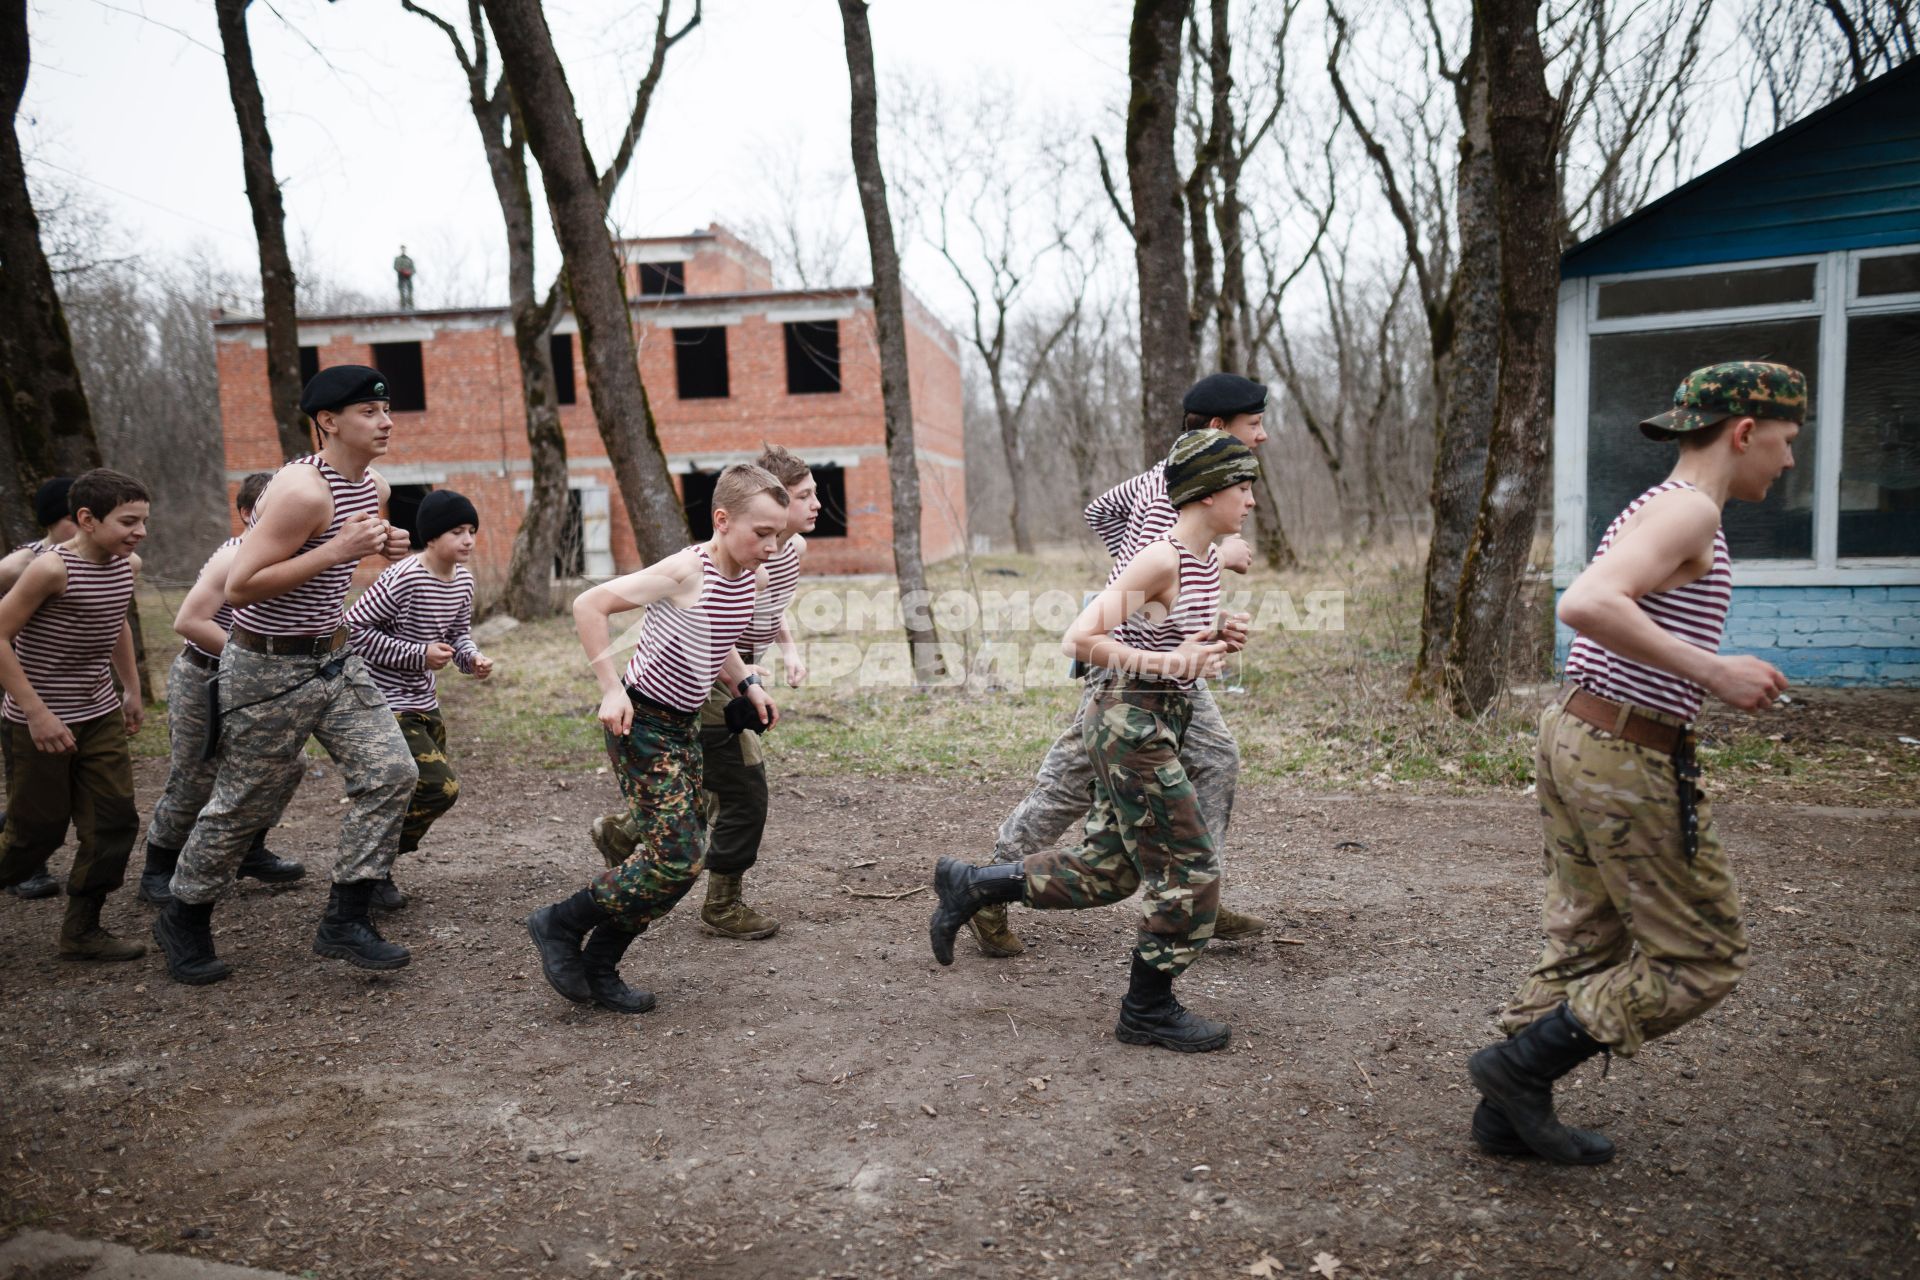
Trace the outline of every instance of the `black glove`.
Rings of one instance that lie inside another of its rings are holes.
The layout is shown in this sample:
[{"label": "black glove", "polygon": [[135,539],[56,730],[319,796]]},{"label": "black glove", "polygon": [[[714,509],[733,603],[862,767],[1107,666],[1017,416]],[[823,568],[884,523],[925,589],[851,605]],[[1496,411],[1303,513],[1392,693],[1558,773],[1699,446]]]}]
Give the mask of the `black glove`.
[{"label": "black glove", "polygon": [[748,696],[741,695],[730,700],[725,707],[725,723],[729,733],[736,734],[748,730],[763,732],[770,726],[763,725],[759,709]]}]

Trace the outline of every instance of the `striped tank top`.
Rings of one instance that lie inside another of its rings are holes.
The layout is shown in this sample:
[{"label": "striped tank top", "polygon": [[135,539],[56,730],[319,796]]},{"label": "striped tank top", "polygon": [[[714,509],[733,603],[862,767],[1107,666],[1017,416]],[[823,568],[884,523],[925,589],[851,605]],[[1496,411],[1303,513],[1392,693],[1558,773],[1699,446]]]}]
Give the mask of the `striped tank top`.
[{"label": "striped tank top", "polygon": [[752,620],[739,645],[741,656],[748,662],[758,662],[773,644],[781,621],[797,590],[800,573],[800,538],[796,535],[764,566],[767,577],[766,589],[755,600]]},{"label": "striped tank top", "polygon": [[[344,600],[356,566],[353,561],[332,566],[281,595],[238,608],[234,621],[256,633],[287,636],[327,636],[342,626]],[[305,541],[294,555],[304,554],[333,538],[349,517],[364,512],[379,514],[379,496],[370,472],[358,484],[349,481],[316,453],[286,463],[287,467],[303,465],[316,467],[328,483],[333,509],[332,519],[323,532]]]},{"label": "striped tank top", "polygon": [[1107,581],[1109,585],[1141,549],[1158,539],[1171,529],[1177,518],[1177,512],[1168,499],[1164,461],[1110,489],[1086,508],[1085,519],[1109,551],[1114,563]]},{"label": "striped tank top", "polygon": [[[1700,711],[1703,691],[1698,685],[1662,670],[1626,659],[1584,636],[1575,635],[1566,664],[1566,675],[1594,695],[1671,714],[1690,722]],[[1638,605],[1665,631],[1706,651],[1718,652],[1731,599],[1732,581],[1731,562],[1723,530],[1715,530],[1711,568],[1701,578],[1668,591],[1648,594],[1639,598]],[[1610,523],[1594,554],[1595,562],[1607,553],[1624,522],[1657,495],[1676,489],[1697,487],[1687,482],[1669,480],[1644,492]]]},{"label": "striped tank top", "polygon": [[626,684],[652,700],[687,713],[696,713],[704,704],[726,658],[752,622],[757,578],[751,567],[732,580],[721,575],[703,544],[694,546],[704,573],[698,601],[685,610],[663,600],[648,606],[637,646],[622,678]]},{"label": "striped tank top", "polygon": [[479,652],[470,634],[475,581],[466,567],[456,565],[452,581],[441,580],[431,572],[419,554],[388,567],[346,613],[354,650],[362,655],[369,674],[394,712],[437,710],[436,673],[426,667],[426,647],[443,641],[454,649],[453,666],[470,675]]},{"label": "striped tank top", "polygon": [[[223,598],[222,603],[213,615],[211,620],[222,633],[230,632],[234,621],[235,611],[232,605]],[[237,546],[242,539],[236,535],[223,542],[209,558],[209,563],[227,549]],[[217,660],[218,655],[208,653],[190,640],[185,640],[183,646],[211,660]]]},{"label": "striped tank top", "polygon": [[[13,647],[27,679],[52,713],[69,726],[110,714],[120,707],[113,681],[110,657],[126,620],[133,589],[131,560],[119,556],[96,564],[61,544],[51,549],[63,559],[67,582],[61,593],[44,601],[15,637]],[[26,715],[10,694],[0,704],[0,716],[12,723],[26,723]]]},{"label": "striped tank top", "polygon": [[[1210,547],[1204,562],[1173,536],[1164,534],[1153,542],[1168,542],[1180,556],[1178,594],[1171,610],[1164,610],[1156,603],[1147,605],[1129,615],[1112,633],[1114,639],[1129,647],[1150,652],[1170,652],[1197,632],[1211,631],[1218,623],[1220,604],[1220,574],[1217,549]],[[1182,688],[1192,688],[1196,680],[1177,681]]]}]

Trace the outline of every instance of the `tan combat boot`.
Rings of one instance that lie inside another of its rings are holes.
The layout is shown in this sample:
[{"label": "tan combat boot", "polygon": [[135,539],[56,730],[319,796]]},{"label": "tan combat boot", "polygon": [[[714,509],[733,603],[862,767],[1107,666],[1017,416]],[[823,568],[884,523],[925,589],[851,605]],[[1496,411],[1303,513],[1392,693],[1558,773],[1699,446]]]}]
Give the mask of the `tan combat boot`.
[{"label": "tan combat boot", "polygon": [[147,952],[144,945],[121,939],[101,927],[99,922],[105,894],[91,894],[82,896],[70,896],[58,944],[58,953],[62,958],[80,960],[123,961],[139,958]]},{"label": "tan combat boot", "polygon": [[984,955],[995,958],[1008,958],[1023,954],[1026,949],[1023,942],[1011,931],[1008,921],[1008,910],[1004,904],[980,908],[967,922],[980,950]]},{"label": "tan combat boot", "polygon": [[1213,936],[1217,940],[1239,940],[1257,935],[1265,931],[1267,925],[1265,920],[1257,916],[1235,912],[1223,906],[1218,909]]},{"label": "tan combat boot", "polygon": [[626,812],[617,812],[596,817],[590,825],[590,839],[610,869],[619,867],[633,855],[637,843],[626,825]]},{"label": "tan combat boot", "polygon": [[765,939],[776,933],[781,925],[779,921],[756,911],[741,900],[742,874],[727,875],[708,872],[708,895],[699,914],[704,931],[717,936],[745,940]]}]

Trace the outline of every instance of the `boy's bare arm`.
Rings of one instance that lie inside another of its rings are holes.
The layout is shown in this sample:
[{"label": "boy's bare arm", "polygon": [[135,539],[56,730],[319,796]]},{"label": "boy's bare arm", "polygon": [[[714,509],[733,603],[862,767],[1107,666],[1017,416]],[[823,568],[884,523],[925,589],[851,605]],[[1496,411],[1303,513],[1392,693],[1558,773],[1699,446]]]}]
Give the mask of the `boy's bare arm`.
[{"label": "boy's bare arm", "polygon": [[1114,638],[1111,634],[1130,614],[1152,601],[1168,609],[1176,603],[1179,589],[1179,556],[1172,546],[1158,542],[1143,549],[1102,593],[1091,602],[1067,631],[1061,647],[1070,656],[1097,667],[1150,676],[1185,679],[1217,674],[1230,647],[1226,640],[1189,638],[1173,651],[1153,652],[1136,649]]},{"label": "boy's bare arm", "polygon": [[609,623],[612,615],[670,599],[689,608],[697,600],[702,573],[697,556],[685,550],[642,570],[588,589],[575,599],[573,606],[576,630],[603,697],[598,718],[608,730],[624,734],[631,725],[632,710],[621,684]]},{"label": "boy's bare arm", "polygon": [[26,548],[22,547],[0,558],[0,595],[6,594],[17,581],[26,568],[35,559],[36,553]]},{"label": "boy's bare arm", "polygon": [[0,599],[0,687],[13,696],[25,717],[36,749],[55,754],[69,753],[77,747],[70,731],[47,707],[24,673],[12,644],[27,621],[48,600],[65,589],[65,563],[56,555],[33,560],[12,590]]},{"label": "boy's bare arm", "polygon": [[123,620],[120,633],[112,650],[111,665],[121,687],[121,704],[126,730],[129,736],[138,733],[144,718],[144,707],[138,667],[130,622]]},{"label": "boy's bare arm", "polygon": [[205,652],[218,656],[223,650],[228,636],[213,619],[225,602],[225,582],[237,548],[224,548],[209,559],[176,613],[173,625],[175,632]]},{"label": "boy's bare arm", "polygon": [[299,547],[325,529],[332,519],[331,497],[326,482],[313,467],[287,467],[277,474],[260,500],[260,519],[244,536],[228,574],[225,597],[238,608],[284,594],[337,564],[356,561],[381,551],[386,544],[385,523],[374,513],[361,513],[349,518],[334,537],[303,554]]}]

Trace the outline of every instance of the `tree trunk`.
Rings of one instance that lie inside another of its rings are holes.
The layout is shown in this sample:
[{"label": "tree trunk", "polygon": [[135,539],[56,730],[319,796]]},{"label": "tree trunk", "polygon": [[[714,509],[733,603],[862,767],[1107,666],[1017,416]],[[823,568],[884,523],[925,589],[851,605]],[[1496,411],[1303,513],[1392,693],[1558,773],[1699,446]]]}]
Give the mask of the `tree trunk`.
[{"label": "tree trunk", "polygon": [[231,99],[240,134],[245,184],[258,245],[270,399],[283,458],[291,459],[313,452],[312,436],[299,406],[301,390],[296,308],[296,282],[286,241],[284,206],[272,166],[271,142],[262,95],[253,64],[246,22],[249,0],[216,0],[215,9],[223,48]]},{"label": "tree trunk", "polygon": [[989,363],[989,378],[1004,461],[1008,471],[1010,483],[1009,515],[1017,553],[1025,555],[1033,554],[1035,546],[1031,530],[1030,514],[1023,500],[1024,475],[1021,463],[1019,438],[1020,422],[1006,392],[1001,365],[996,361]]},{"label": "tree trunk", "polygon": [[1499,237],[1483,43],[1477,40],[1467,59],[1457,96],[1463,127],[1457,171],[1457,216],[1460,256],[1445,310],[1431,333],[1437,427],[1435,456],[1429,491],[1432,531],[1424,578],[1421,637],[1413,683],[1414,692],[1428,695],[1448,686],[1444,671],[1457,608],[1459,583],[1486,473],[1487,441],[1493,420],[1500,344]]},{"label": "tree trunk", "polygon": [[839,0],[851,87],[851,154],[871,252],[875,319],[878,340],[892,508],[895,567],[916,677],[927,681],[941,673],[936,633],[927,594],[920,539],[921,505],[914,445],[904,308],[900,271],[877,140],[878,105],[871,38],[865,0]]},{"label": "tree trunk", "polygon": [[1139,301],[1143,461],[1149,466],[1165,456],[1184,421],[1180,401],[1195,369],[1188,326],[1189,298],[1183,206],[1175,150],[1181,33],[1188,11],[1188,0],[1135,0],[1129,43],[1130,96],[1127,115],[1125,151],[1132,208]]},{"label": "tree trunk", "polygon": [[530,148],[539,163],[556,234],[565,260],[569,292],[578,322],[590,400],[643,561],[654,562],[686,545],[687,523],[668,473],[647,394],[639,374],[632,321],[606,219],[606,207],[566,79],[538,0],[483,0]]},{"label": "tree trunk", "polygon": [[1484,41],[1499,240],[1500,332],[1496,403],[1479,512],[1463,568],[1448,663],[1452,673],[1451,699],[1456,715],[1474,716],[1489,707],[1504,685],[1512,611],[1530,555],[1550,436],[1559,250],[1556,166],[1561,113],[1547,86],[1537,23],[1539,0],[1476,0],[1476,18]]}]

